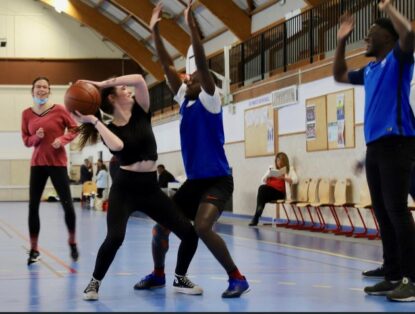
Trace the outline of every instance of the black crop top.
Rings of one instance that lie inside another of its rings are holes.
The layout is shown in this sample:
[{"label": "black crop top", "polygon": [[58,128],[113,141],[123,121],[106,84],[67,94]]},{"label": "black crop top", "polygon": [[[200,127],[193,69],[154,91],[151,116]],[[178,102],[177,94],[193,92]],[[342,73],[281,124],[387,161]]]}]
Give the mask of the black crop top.
[{"label": "black crop top", "polygon": [[126,125],[122,126],[117,126],[112,123],[108,124],[108,129],[112,131],[117,136],[122,140],[124,145],[121,151],[109,151],[118,159],[121,166],[129,165],[138,161],[151,160],[155,161],[158,159],[157,150],[157,146],[151,123],[151,112],[146,113],[139,104],[135,101],[133,105],[131,117]]}]

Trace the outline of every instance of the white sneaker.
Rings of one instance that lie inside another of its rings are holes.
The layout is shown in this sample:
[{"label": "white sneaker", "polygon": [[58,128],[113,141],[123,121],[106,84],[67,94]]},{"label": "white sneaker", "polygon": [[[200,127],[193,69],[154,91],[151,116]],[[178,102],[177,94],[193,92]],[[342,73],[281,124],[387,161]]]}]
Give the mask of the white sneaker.
[{"label": "white sneaker", "polygon": [[176,274],[175,277],[173,284],[174,290],[175,291],[179,293],[194,295],[200,295],[203,293],[203,289],[199,286],[193,283],[188,277],[184,276],[180,276]]},{"label": "white sneaker", "polygon": [[100,281],[99,281],[95,279],[93,277],[84,291],[84,294],[83,299],[87,301],[95,301],[99,299],[98,292],[100,284]]}]

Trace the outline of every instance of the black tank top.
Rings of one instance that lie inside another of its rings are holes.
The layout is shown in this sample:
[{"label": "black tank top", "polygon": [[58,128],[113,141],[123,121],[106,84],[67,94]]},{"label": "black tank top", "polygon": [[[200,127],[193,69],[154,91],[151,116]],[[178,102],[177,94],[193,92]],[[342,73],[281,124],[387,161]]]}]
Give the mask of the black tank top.
[{"label": "black tank top", "polygon": [[157,151],[157,146],[151,123],[151,112],[146,113],[139,104],[135,101],[132,108],[132,114],[127,124],[123,126],[117,126],[111,123],[107,126],[110,130],[123,141],[124,145],[122,151],[114,151],[110,150],[113,155],[117,158],[121,166],[129,165],[139,161],[151,160],[155,162],[158,158]]}]

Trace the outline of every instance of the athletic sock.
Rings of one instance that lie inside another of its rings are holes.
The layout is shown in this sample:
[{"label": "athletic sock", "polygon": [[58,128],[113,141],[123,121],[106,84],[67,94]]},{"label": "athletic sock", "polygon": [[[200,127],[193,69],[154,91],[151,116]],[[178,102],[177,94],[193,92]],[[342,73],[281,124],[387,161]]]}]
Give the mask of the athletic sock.
[{"label": "athletic sock", "polygon": [[76,244],[75,236],[75,232],[69,232],[69,237],[68,242],[70,245],[75,244]]},{"label": "athletic sock", "polygon": [[163,268],[155,268],[153,272],[154,275],[158,277],[162,277],[165,276],[164,270],[164,266]]},{"label": "athletic sock", "polygon": [[38,237],[36,236],[32,236],[30,237],[31,249],[37,251],[38,251]]},{"label": "athletic sock", "polygon": [[245,279],[243,275],[239,272],[238,268],[236,268],[236,269],[228,273],[229,277],[230,278],[232,279],[243,280]]}]

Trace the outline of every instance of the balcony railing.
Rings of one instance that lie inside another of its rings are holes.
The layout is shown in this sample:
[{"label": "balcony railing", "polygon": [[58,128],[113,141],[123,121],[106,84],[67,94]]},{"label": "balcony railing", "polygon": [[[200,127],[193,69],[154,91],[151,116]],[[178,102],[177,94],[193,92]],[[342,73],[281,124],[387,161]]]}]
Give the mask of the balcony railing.
[{"label": "balcony railing", "polygon": [[[263,79],[276,73],[285,72],[297,66],[323,59],[328,55],[333,54],[337,44],[337,30],[340,17],[346,10],[355,16],[355,29],[348,41],[348,45],[358,46],[364,39],[370,27],[377,18],[384,16],[378,9],[378,0],[327,0],[322,4],[308,10],[281,23],[234,46],[230,50],[230,73],[231,85],[241,87]],[[154,111],[172,105],[172,95],[164,82],[150,89]],[[415,0],[395,0],[395,6],[410,20],[415,20]],[[224,76],[224,56],[222,52],[209,60],[209,68]]]}]

